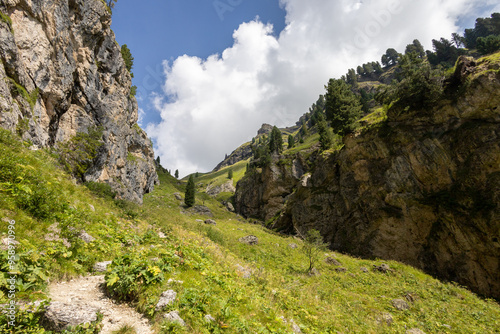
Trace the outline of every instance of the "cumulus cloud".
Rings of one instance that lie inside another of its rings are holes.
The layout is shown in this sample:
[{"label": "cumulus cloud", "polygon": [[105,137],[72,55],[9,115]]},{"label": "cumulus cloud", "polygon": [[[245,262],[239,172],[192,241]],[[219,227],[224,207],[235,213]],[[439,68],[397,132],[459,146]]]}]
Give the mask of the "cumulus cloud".
[{"label": "cumulus cloud", "polygon": [[459,29],[455,24],[460,15],[479,8],[485,4],[478,0],[422,0],[417,2],[409,0],[339,0],[335,1],[315,0],[279,0],[286,11],[286,28],[275,38],[272,26],[256,20],[242,24],[233,34],[234,44],[220,54],[212,55],[206,59],[185,55],[170,62],[164,62],[165,82],[162,95],[154,96],[152,102],[161,115],[162,122],[147,125],[147,132],[156,142],[156,152],[167,167],[180,170],[181,174],[210,170],[237,146],[251,138],[263,122],[282,126],[292,125],[324,91],[324,86],[330,77],[340,77],[350,68],[368,61],[378,60],[388,47],[394,47],[400,52],[417,37],[427,49],[431,49],[431,40],[442,37],[448,37]]}]

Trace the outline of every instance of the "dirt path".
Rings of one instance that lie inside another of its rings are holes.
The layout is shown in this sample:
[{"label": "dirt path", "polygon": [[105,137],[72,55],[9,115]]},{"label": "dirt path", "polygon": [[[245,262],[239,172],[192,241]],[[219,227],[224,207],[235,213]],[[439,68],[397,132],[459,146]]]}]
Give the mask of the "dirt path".
[{"label": "dirt path", "polygon": [[125,325],[133,326],[136,330],[137,334],[153,334],[154,332],[151,328],[147,319],[130,307],[124,304],[116,304],[113,300],[108,298],[99,287],[104,281],[104,276],[89,276],[75,279],[68,282],[52,283],[49,288],[50,298],[54,301],[69,303],[80,303],[99,308],[104,317],[102,322],[103,326],[101,334],[109,334]]}]

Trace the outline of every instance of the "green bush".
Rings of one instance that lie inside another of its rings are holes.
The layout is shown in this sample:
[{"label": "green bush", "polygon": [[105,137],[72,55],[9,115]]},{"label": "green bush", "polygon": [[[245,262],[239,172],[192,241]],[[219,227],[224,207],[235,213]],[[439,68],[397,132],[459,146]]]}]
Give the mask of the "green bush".
[{"label": "green bush", "polygon": [[[41,171],[30,166],[30,162],[15,152],[4,147],[0,148],[0,193],[8,195],[12,198],[17,207],[26,211],[35,218],[40,219],[46,219],[53,216],[55,212],[58,212],[67,208],[66,202],[62,199],[57,190],[56,186],[45,180]],[[0,136],[0,141],[11,139],[15,144],[17,141],[11,134],[2,129]]]},{"label": "green bush", "polygon": [[43,334],[45,333],[50,334],[41,326],[40,321],[43,315],[45,307],[48,305],[48,302],[44,301],[37,307],[33,305],[19,309],[16,311],[15,327],[10,327],[8,323],[9,321],[4,313],[0,313],[0,333],[33,334]]},{"label": "green bush", "polygon": [[6,23],[8,26],[11,32],[14,33],[13,27],[12,25],[12,21],[9,15],[5,14],[4,13],[0,11],[0,20]]},{"label": "green bush", "polygon": [[90,182],[85,182],[84,185],[96,195],[99,197],[104,198],[113,199],[115,198],[117,194],[112,189],[110,185],[106,183],[96,182],[88,181]]},{"label": "green bush", "polygon": [[106,273],[105,278],[107,292],[116,299],[126,301],[133,301],[137,299],[141,290],[145,287],[162,282],[165,278],[164,273],[172,271],[175,264],[175,260],[173,256],[162,256],[161,259],[154,263],[136,254],[126,254],[122,256],[115,258],[110,266],[110,270]]},{"label": "green bush", "polygon": [[58,155],[60,163],[64,166],[68,173],[69,173],[83,182],[83,177],[86,171],[91,167],[99,149],[103,144],[102,138],[103,132],[103,127],[92,127],[88,129],[88,133],[80,132],[78,133],[67,141],[59,144],[56,152]]},{"label": "green bush", "polygon": [[32,111],[38,99],[39,94],[39,90],[38,88],[34,89],[31,93],[28,93],[25,87],[16,82],[13,78],[9,78],[11,83],[13,87],[13,90],[15,94],[20,96],[28,102],[30,106]]}]

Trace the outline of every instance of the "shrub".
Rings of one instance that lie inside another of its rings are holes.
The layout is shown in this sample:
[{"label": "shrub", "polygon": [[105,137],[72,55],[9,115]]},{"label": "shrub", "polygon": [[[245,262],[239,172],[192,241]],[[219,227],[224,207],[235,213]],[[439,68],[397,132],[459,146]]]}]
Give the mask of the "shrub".
[{"label": "shrub", "polygon": [[119,300],[128,301],[136,300],[142,288],[151,285],[159,283],[164,280],[164,273],[172,271],[173,257],[167,257],[163,256],[162,259],[153,264],[139,255],[135,254],[127,254],[120,257],[115,258],[110,266],[110,270],[105,275],[106,288],[108,293]]},{"label": "shrub", "polygon": [[84,185],[93,193],[99,197],[104,198],[113,199],[115,198],[117,194],[112,189],[110,185],[106,183],[96,182],[88,181],[90,182],[85,182]]},{"label": "shrub", "polygon": [[98,150],[103,144],[102,138],[103,132],[103,127],[89,127],[88,133],[80,132],[78,133],[67,141],[59,144],[56,151],[58,154],[60,162],[69,173],[78,179],[82,181],[85,173],[92,165],[94,160],[97,155]]}]

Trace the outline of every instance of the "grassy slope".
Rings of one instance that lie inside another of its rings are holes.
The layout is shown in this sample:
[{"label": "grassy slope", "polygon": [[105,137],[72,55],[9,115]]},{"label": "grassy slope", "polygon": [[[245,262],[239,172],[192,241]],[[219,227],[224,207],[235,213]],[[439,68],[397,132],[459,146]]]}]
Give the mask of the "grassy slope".
[{"label": "grassy slope", "polygon": [[[194,179],[196,183],[202,183],[206,185],[211,184],[215,186],[220,185],[228,181],[228,172],[231,168],[233,171],[233,183],[236,184],[244,175],[246,168],[246,166],[249,160],[245,160],[237,163],[231,166],[223,168],[219,171],[206,173],[199,173],[199,177]],[[186,176],[183,180],[186,180],[190,177]]]},{"label": "grassy slope", "polygon": [[[143,206],[123,209],[110,200],[97,198],[84,187],[75,185],[67,176],[55,167],[51,157],[42,151],[30,152],[2,131],[0,139],[1,166],[0,211],[2,218],[16,219],[16,236],[21,245],[17,250],[21,257],[22,282],[17,283],[26,291],[18,293],[18,299],[44,299],[45,278],[60,279],[90,272],[94,261],[116,259],[125,255],[138,257],[148,271],[132,278],[124,269],[116,284],[128,284],[126,278],[136,283],[132,302],[139,310],[152,318],[158,332],[170,333],[291,333],[290,328],[279,317],[293,318],[305,333],[331,333],[344,332],[369,333],[403,333],[405,328],[418,327],[428,333],[496,333],[500,327],[500,306],[494,302],[482,300],[466,290],[451,284],[444,284],[413,268],[394,262],[388,262],[395,271],[387,274],[372,272],[372,266],[383,262],[358,259],[332,252],[322,253],[317,267],[322,275],[311,277],[304,272],[309,263],[300,249],[302,242],[291,237],[280,236],[259,226],[246,223],[241,218],[226,211],[217,201],[205,198],[205,204],[214,212],[217,226],[207,226],[195,220],[207,217],[185,215],[172,193],[182,191],[170,175],[160,175],[162,184],[145,197]],[[186,329],[163,323],[161,313],[153,311],[162,291],[173,288],[165,281],[169,278],[185,281],[173,287],[178,293],[177,301],[166,311],[177,309],[188,325]],[[31,207],[19,199],[27,189],[20,186],[13,190],[12,180],[35,190],[37,184],[41,184],[40,200]],[[55,221],[59,222],[61,233],[72,244],[69,249],[60,241],[45,241],[43,237]],[[396,311],[391,304],[392,299],[404,297],[410,293],[415,299],[409,311]],[[46,209],[46,216],[35,218],[36,205],[43,204],[44,193],[57,204]],[[84,229],[97,239],[89,244],[81,242],[70,228]],[[336,257],[347,271],[339,272],[322,260],[328,255]],[[259,237],[258,246],[245,246],[237,239],[250,234]],[[376,321],[383,313],[391,313],[395,321],[390,327]],[[26,315],[24,322],[36,333],[44,332],[36,326],[37,317],[30,321]],[[252,270],[252,278],[246,278],[237,270],[238,265]],[[218,320],[209,325],[202,319],[208,313]],[[149,285],[141,278],[147,275],[155,279]],[[168,267],[161,267],[155,258],[169,263]],[[167,239],[159,239],[157,231],[165,232]],[[2,223],[1,233],[5,236],[7,223]],[[290,243],[298,243],[299,249],[289,248]],[[371,269],[368,273],[361,272],[362,266]],[[119,265],[113,265],[112,270],[120,269]],[[7,301],[4,294],[1,303]]]}]

